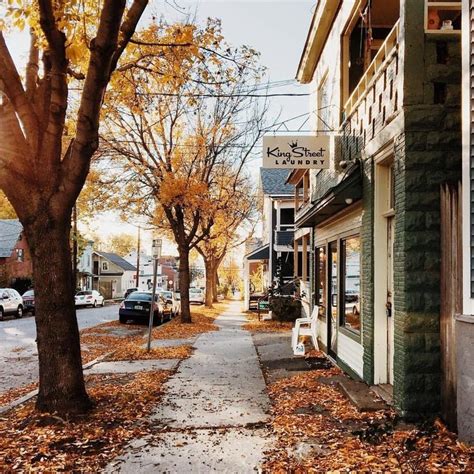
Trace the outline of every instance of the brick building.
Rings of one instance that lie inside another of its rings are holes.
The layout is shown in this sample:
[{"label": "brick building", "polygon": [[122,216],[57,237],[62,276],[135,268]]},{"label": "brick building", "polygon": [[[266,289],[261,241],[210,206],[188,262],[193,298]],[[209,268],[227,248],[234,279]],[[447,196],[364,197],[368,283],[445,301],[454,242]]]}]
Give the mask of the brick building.
[{"label": "brick building", "polygon": [[329,170],[294,170],[288,179],[296,188],[295,250],[302,255],[303,279],[307,310],[319,305],[319,336],[322,347],[345,371],[371,385],[378,385],[381,394],[392,400],[397,411],[406,417],[437,413],[451,401],[447,390],[441,317],[443,302],[450,295],[440,290],[443,283],[442,235],[441,202],[444,190],[457,185],[461,175],[461,125],[460,102],[461,70],[460,38],[461,2],[453,2],[449,9],[430,1],[392,0],[321,0],[317,5],[297,73],[298,82],[312,85],[311,110],[315,112],[314,131],[331,136],[332,159]]},{"label": "brick building", "polygon": [[23,233],[23,228],[20,222],[15,219],[4,219],[0,221],[0,277],[2,286],[13,287],[17,289],[21,292],[25,290],[32,278],[32,265],[30,253],[28,245]]}]

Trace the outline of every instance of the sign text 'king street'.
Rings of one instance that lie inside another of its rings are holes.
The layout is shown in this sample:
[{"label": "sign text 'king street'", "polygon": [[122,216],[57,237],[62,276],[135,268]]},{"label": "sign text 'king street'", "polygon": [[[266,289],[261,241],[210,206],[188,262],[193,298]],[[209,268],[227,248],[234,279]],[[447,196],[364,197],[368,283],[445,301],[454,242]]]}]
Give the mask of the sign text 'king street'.
[{"label": "sign text 'king street'", "polygon": [[293,169],[297,168],[304,169],[325,169],[329,168],[329,160],[330,136],[263,136],[263,168],[274,168]]}]

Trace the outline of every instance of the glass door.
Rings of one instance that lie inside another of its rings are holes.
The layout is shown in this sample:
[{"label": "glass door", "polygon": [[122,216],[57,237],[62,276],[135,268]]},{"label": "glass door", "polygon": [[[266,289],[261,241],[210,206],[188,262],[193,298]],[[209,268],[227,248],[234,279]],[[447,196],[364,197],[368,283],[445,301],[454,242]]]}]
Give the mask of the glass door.
[{"label": "glass door", "polygon": [[339,265],[338,258],[338,248],[337,241],[329,242],[328,249],[329,264],[328,267],[328,302],[329,304],[327,314],[327,333],[328,337],[327,342],[328,353],[335,356],[337,352],[337,332],[338,310],[338,269]]}]

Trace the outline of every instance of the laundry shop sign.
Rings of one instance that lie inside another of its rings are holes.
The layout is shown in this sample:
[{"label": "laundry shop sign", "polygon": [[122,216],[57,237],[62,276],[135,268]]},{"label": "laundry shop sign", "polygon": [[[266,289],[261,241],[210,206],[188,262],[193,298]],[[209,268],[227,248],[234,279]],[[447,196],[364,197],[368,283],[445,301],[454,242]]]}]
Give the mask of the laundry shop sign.
[{"label": "laundry shop sign", "polygon": [[330,136],[263,136],[263,168],[270,168],[295,169],[325,169],[329,168],[330,148]]}]

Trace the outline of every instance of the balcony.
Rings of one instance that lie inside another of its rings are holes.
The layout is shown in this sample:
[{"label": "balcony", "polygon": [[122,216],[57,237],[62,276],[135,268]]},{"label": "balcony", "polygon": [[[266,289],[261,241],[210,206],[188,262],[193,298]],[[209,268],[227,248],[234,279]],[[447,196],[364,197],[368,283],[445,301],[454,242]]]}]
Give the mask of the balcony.
[{"label": "balcony", "polygon": [[341,126],[342,137],[342,155],[344,160],[350,160],[355,158],[364,144],[370,141],[387,125],[393,120],[400,110],[400,104],[402,81],[402,75],[400,69],[398,49],[400,37],[400,24],[398,20],[383,42],[343,107],[344,120]]}]

